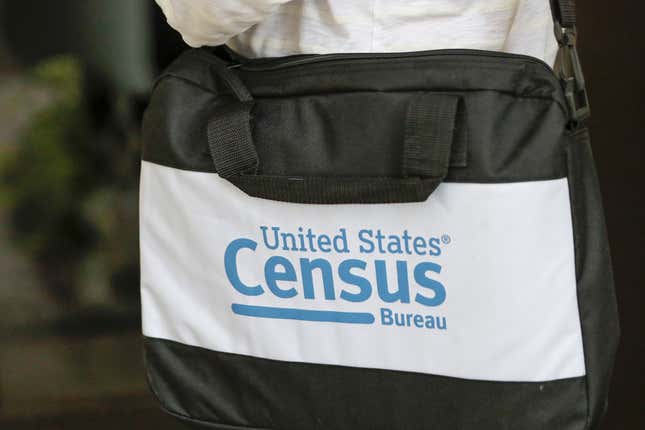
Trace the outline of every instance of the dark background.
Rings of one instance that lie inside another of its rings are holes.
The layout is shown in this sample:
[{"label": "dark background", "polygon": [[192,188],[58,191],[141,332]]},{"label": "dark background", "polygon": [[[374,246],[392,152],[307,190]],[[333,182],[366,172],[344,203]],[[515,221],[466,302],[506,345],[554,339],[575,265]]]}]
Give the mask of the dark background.
[{"label": "dark background", "polygon": [[[139,342],[138,277],[136,257],[122,250],[136,247],[136,196],[139,140],[138,127],[154,76],[185,47],[151,0],[0,0],[0,178],[0,270],[0,422],[1,429],[95,429],[132,428],[179,429],[178,425],[159,411],[145,385]],[[592,107],[592,143],[600,177],[612,250],[622,333],[604,430],[645,430],[645,322],[642,309],[645,299],[645,254],[643,250],[645,215],[644,171],[645,85],[645,25],[641,22],[645,7],[640,2],[588,0],[579,2],[579,45]],[[68,180],[30,183],[10,172],[45,171],[52,156],[22,161],[12,156],[24,148],[50,146],[58,159],[67,162],[68,140],[93,169],[90,180],[81,170]],[[40,217],[26,220],[19,215],[45,192],[71,198],[72,213],[50,207],[40,208]],[[33,193],[14,197],[11,189],[29,188]],[[44,116],[34,112],[36,104],[49,113]],[[33,236],[48,239],[34,245]],[[67,97],[79,89],[81,97]]]},{"label": "dark background", "polygon": [[645,26],[641,18],[645,12],[642,2],[586,0],[578,2],[578,18],[580,53],[587,80],[592,110],[592,144],[602,189],[613,260],[622,335],[612,383],[608,414],[603,428],[607,430],[645,429],[645,250],[645,164]]}]

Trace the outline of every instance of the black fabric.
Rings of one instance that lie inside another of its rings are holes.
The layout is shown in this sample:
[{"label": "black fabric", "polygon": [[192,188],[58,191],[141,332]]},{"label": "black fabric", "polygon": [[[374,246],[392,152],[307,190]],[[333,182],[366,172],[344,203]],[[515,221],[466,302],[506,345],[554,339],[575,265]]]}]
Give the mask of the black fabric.
[{"label": "black fabric", "polygon": [[[403,147],[403,161],[402,172],[404,176],[436,177],[445,178],[451,163],[451,154],[454,141],[456,136],[458,109],[461,98],[457,96],[440,95],[429,93],[420,93],[412,99],[407,111]],[[463,148],[460,152],[460,156],[466,152]],[[461,164],[464,160],[459,160]]]},{"label": "black fabric", "polygon": [[581,318],[586,367],[589,409],[588,414],[588,428],[593,429],[598,427],[607,404],[607,396],[611,374],[619,337],[619,324],[609,248],[609,244],[606,231],[600,189],[595,171],[588,130],[582,128],[574,135],[568,151],[570,196],[572,205],[579,307]]},{"label": "black fabric", "polygon": [[215,70],[235,98],[234,102],[216,106],[207,125],[207,137],[211,155],[216,170],[221,177],[228,178],[242,174],[256,174],[258,169],[259,161],[253,142],[251,131],[251,112],[254,105],[253,98],[244,84],[224,63],[215,58],[209,63]]},{"label": "black fabric", "polygon": [[256,174],[259,163],[258,155],[253,144],[250,125],[253,102],[236,102],[220,106],[215,109],[207,126],[208,141],[211,154],[216,170],[221,177],[228,178],[243,174]]},{"label": "black fabric", "polygon": [[[332,68],[324,62],[264,73],[235,70],[254,97],[252,136],[261,164],[257,173],[270,176],[355,176],[358,170],[362,176],[385,177],[400,177],[402,162],[401,143],[404,137],[407,111],[411,101],[420,92],[459,95],[463,99],[457,134],[446,181],[473,182],[504,182],[552,179],[566,176],[566,136],[567,112],[559,82],[548,68],[532,60],[514,56],[486,56],[458,51],[451,55],[420,54],[406,61],[396,58],[363,60]],[[144,120],[144,160],[188,170],[215,172],[205,129],[214,109],[232,100],[228,86],[213,76],[208,51],[196,50],[183,55],[158,82]],[[468,140],[468,148],[459,150],[459,143]]]},{"label": "black fabric", "polygon": [[[242,82],[255,99],[304,95],[350,92],[407,92],[424,89],[473,91],[482,90],[496,91],[519,97],[538,98],[557,101],[566,112],[566,104],[562,97],[559,80],[546,63],[533,57],[499,52],[468,50],[435,50],[410,53],[370,54],[335,54],[282,57],[269,60],[254,59],[228,70]],[[230,93],[230,88],[216,71],[221,65],[221,60],[208,48],[186,50],[156,79],[158,84],[170,78],[196,83],[205,90],[219,94]],[[448,69],[452,73],[437,73]]]},{"label": "black fabric", "polygon": [[576,9],[575,0],[551,0],[551,6],[554,18],[558,23],[564,27],[573,28],[576,24]]},{"label": "black fabric", "polygon": [[210,70],[221,79],[231,93],[240,102],[251,102],[253,98],[246,86],[240,79],[228,66],[224,61],[215,56],[211,56],[208,61]]},{"label": "black fabric", "polygon": [[325,177],[287,177],[242,175],[229,178],[228,180],[250,196],[285,202],[309,204],[366,204],[389,203],[402,203],[426,201],[441,182],[441,177],[425,178],[407,178],[399,179],[395,178]]},{"label": "black fabric", "polygon": [[[457,50],[399,54],[357,54],[312,56],[246,61],[230,69],[208,49],[192,50],[180,57],[158,81],[143,123],[143,160],[181,169],[218,173],[252,194],[289,202],[328,203],[332,194],[337,202],[375,202],[373,191],[378,184],[380,201],[423,199],[440,183],[448,158],[450,162],[443,181],[487,183],[520,182],[565,178],[569,180],[573,219],[578,295],[587,377],[544,383],[480,382],[401,372],[281,362],[210,351],[155,339],[145,340],[151,386],[167,410],[201,428],[257,428],[266,430],[317,429],[526,429],[587,430],[596,428],[606,405],[608,384],[618,337],[615,298],[600,196],[586,129],[571,135],[571,112],[559,78],[542,61],[518,55]],[[429,104],[417,105],[418,97],[447,99],[444,109],[449,113],[438,128],[423,120],[433,108]],[[211,152],[206,125],[215,115],[221,122],[212,125],[221,140]],[[570,27],[573,7],[557,5],[561,23]],[[425,152],[420,142],[436,142],[443,150]],[[223,162],[213,164],[213,153]]]},{"label": "black fabric", "polygon": [[275,361],[212,351],[154,338],[144,338],[149,384],[165,408],[177,415],[191,418],[190,424],[198,428],[231,428],[225,426],[209,425],[205,422],[218,423],[243,429],[254,428],[277,430],[354,430],[358,429],[383,430],[413,429],[506,430],[583,430],[586,410],[584,377],[543,383],[504,383],[468,380],[406,372]]},{"label": "black fabric", "polygon": [[[220,175],[251,196],[295,203],[328,204],[355,203],[396,203],[425,201],[446,176],[450,165],[453,143],[457,137],[464,139],[466,133],[457,134],[456,129],[464,124],[457,124],[458,110],[461,100],[460,96],[441,94],[419,93],[412,98],[406,114],[404,135],[401,144],[403,155],[400,177],[339,176],[316,177],[271,176],[257,174],[259,161],[251,133],[251,110],[254,104],[250,101],[234,101],[217,107],[208,123],[208,143],[215,168]],[[467,143],[459,142],[455,154],[459,165],[464,165]]]}]

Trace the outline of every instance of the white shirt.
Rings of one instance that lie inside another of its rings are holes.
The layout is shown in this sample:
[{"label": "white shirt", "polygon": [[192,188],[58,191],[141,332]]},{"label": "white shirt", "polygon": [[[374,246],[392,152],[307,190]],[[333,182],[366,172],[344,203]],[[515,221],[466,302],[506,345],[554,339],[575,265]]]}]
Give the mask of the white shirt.
[{"label": "white shirt", "polygon": [[156,0],[163,10],[170,25],[180,32],[186,43],[192,46],[227,44],[240,53],[249,57],[268,57],[307,53],[374,52],[398,52],[454,48],[465,48],[509,52],[533,56],[553,65],[557,51],[549,0],[220,0]]}]

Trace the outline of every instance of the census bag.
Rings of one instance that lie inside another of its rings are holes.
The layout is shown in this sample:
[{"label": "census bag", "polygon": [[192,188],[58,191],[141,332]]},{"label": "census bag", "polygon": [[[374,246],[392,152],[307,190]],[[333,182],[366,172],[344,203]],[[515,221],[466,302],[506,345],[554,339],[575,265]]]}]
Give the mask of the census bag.
[{"label": "census bag", "polygon": [[533,57],[482,51],[452,50],[386,54],[335,54],[249,60],[223,48],[188,50],[157,81],[143,124],[144,140],[140,203],[143,328],[146,366],[150,387],[165,410],[195,428],[283,430],[579,430],[595,428],[605,408],[609,377],[618,336],[610,258],[586,121],[588,108],[576,50],[572,11],[556,3],[557,33],[561,46],[557,72]]}]

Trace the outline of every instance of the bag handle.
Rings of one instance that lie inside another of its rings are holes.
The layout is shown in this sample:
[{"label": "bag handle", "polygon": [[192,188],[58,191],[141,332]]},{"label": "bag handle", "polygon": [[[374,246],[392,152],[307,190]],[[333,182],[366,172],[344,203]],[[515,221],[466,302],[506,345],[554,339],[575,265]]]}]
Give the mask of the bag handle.
[{"label": "bag handle", "polygon": [[407,110],[402,158],[401,177],[302,177],[265,175],[260,173],[260,161],[253,142],[251,124],[254,102],[251,95],[236,75],[223,64],[217,63],[215,71],[225,82],[235,97],[233,101],[216,106],[208,123],[207,131],[209,148],[217,173],[243,191],[251,196],[273,200],[298,203],[321,204],[337,204],[396,203],[425,201],[447,175],[450,166],[464,166],[466,161],[466,134],[457,132],[457,123],[463,114],[463,101],[460,95],[427,93],[420,92],[414,96]]}]

